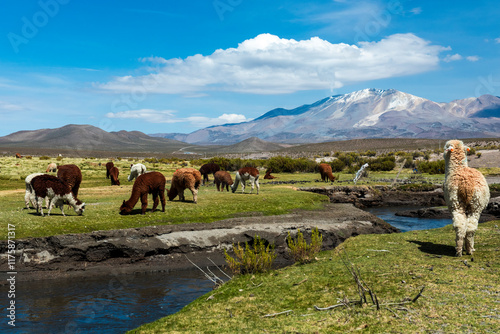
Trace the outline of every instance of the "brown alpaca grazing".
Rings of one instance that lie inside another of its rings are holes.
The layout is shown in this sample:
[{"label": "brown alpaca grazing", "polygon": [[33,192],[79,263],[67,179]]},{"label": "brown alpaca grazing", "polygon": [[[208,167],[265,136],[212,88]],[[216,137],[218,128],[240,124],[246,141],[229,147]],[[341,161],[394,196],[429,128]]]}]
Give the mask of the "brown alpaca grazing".
[{"label": "brown alpaca grazing", "polygon": [[271,175],[272,169],[268,169],[266,172],[265,177],[264,175],[264,179],[273,179],[276,177]]},{"label": "brown alpaca grazing", "polygon": [[197,198],[198,190],[201,184],[202,177],[200,172],[193,168],[181,168],[176,171],[173,175],[171,183],[171,189],[166,191],[170,201],[172,201],[178,195],[180,201],[185,201],[184,192],[185,189],[189,189],[193,195],[193,202],[197,204]]},{"label": "brown alpaca grazing", "polygon": [[54,206],[58,206],[61,210],[62,215],[65,216],[63,209],[64,207],[64,203],[67,203],[73,207],[75,212],[79,215],[82,215],[85,209],[85,203],[83,203],[74,196],[69,186],[59,178],[52,175],[44,174],[42,175],[36,176],[31,180],[31,184],[36,200],[36,206],[37,212],[40,212],[41,216],[44,216],[42,206],[43,201],[47,196],[50,201],[47,214],[49,217],[51,211]]},{"label": "brown alpaca grazing", "polygon": [[132,189],[132,193],[130,199],[126,201],[124,200],[120,208],[120,214],[129,214],[139,199],[141,200],[141,214],[144,215],[147,208],[147,200],[148,194],[152,194],[154,200],[152,211],[155,212],[160,200],[162,205],[162,212],[165,212],[165,206],[166,202],[165,197],[165,188],[166,180],[163,174],[159,172],[150,172],[140,175],[135,181]]},{"label": "brown alpaca grazing", "polygon": [[112,162],[107,162],[106,165],[106,178],[109,179],[110,177],[110,171],[113,166],[114,168],[114,163]]},{"label": "brown alpaca grazing", "polygon": [[75,198],[78,196],[79,188],[82,181],[82,175],[81,171],[77,165],[71,164],[65,165],[57,166],[57,177],[61,179],[63,182],[69,186],[71,191],[72,191]]},{"label": "brown alpaca grazing", "polygon": [[229,188],[233,183],[233,181],[230,174],[226,171],[217,171],[214,175],[214,181],[216,185],[217,189],[217,191],[224,191],[224,187],[229,193]]},{"label": "brown alpaca grazing", "polygon": [[325,163],[323,163],[319,165],[319,170],[321,177],[322,181],[327,182],[328,182],[329,179],[332,182],[336,181],[335,180],[335,176],[333,176],[332,171],[332,169],[330,165]]},{"label": "brown alpaca grazing", "polygon": [[51,172],[57,172],[57,164],[55,163],[50,163],[47,168],[46,171],[46,173]]},{"label": "brown alpaca grazing", "polygon": [[23,157],[18,153],[16,153],[16,158],[20,159],[21,158]]},{"label": "brown alpaca grazing", "polygon": [[113,166],[110,170],[109,174],[110,172],[111,185],[116,185],[120,186],[120,182],[118,178],[119,174],[119,169],[115,166]]},{"label": "brown alpaca grazing", "polygon": [[203,185],[205,185],[206,181],[208,184],[209,180],[208,175],[211,174],[213,174],[215,179],[215,173],[220,170],[220,166],[218,164],[214,163],[209,163],[202,165],[200,169],[199,170],[201,174],[203,177]]}]

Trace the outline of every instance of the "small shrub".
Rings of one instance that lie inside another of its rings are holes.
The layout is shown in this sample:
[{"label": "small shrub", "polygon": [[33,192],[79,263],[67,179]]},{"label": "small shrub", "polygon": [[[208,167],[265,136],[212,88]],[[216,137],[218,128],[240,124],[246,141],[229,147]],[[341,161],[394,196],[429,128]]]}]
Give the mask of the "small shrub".
[{"label": "small shrub", "polygon": [[62,161],[63,159],[63,157],[61,156],[59,156],[55,159],[58,161]]},{"label": "small shrub", "polygon": [[311,242],[309,245],[304,238],[303,234],[298,230],[297,234],[297,238],[294,240],[291,236],[288,232],[287,242],[294,260],[302,264],[312,262],[314,259],[316,254],[320,252],[322,245],[323,239],[317,228],[314,228],[311,233]]},{"label": "small shrub", "polygon": [[482,153],[481,152],[477,152],[476,155],[477,158],[479,159],[481,157]]},{"label": "small shrub", "polygon": [[51,158],[47,156],[41,156],[40,155],[39,160],[50,160]]},{"label": "small shrub", "polygon": [[224,251],[227,264],[234,275],[242,274],[267,272],[271,269],[273,261],[275,260],[276,256],[273,245],[268,244],[266,247],[264,240],[257,236],[256,235],[252,247],[246,242],[244,247],[239,244],[235,245],[233,243],[233,248],[236,258],[231,257],[226,250]]}]

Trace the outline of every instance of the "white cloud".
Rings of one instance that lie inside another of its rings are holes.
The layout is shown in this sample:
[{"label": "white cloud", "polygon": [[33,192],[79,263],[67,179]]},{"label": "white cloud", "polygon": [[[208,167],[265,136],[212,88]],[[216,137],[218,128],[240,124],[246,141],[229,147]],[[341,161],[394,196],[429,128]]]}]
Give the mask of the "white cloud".
[{"label": "white cloud", "polygon": [[496,43],[500,43],[500,38],[496,38],[495,41]]},{"label": "white cloud", "polygon": [[467,60],[473,62],[475,62],[479,60],[480,58],[477,56],[470,56],[466,57]]},{"label": "white cloud", "polygon": [[271,34],[262,34],[240,43],[237,48],[219,49],[207,57],[199,54],[182,59],[145,58],[141,61],[153,61],[154,68],[149,68],[150,73],[145,75],[119,77],[110,82],[98,85],[101,89],[117,92],[146,91],[150,93],[193,95],[213,91],[224,91],[259,94],[278,94],[309,90],[338,88],[348,84],[372,80],[422,73],[437,68],[439,61],[439,53],[448,49],[433,44],[413,34],[395,34],[376,42],[360,42],[357,46],[342,43],[334,44],[317,37],[306,40],[283,39]]},{"label": "white cloud", "polygon": [[459,54],[456,54],[452,55],[447,55],[443,60],[443,61],[448,62],[461,60],[464,58]]},{"label": "white cloud", "polygon": [[145,121],[151,123],[182,123],[180,122],[189,123],[195,126],[201,126],[205,127],[215,125],[219,125],[229,123],[238,123],[248,121],[248,120],[244,115],[238,114],[222,114],[221,116],[214,118],[203,116],[192,116],[184,118],[179,118],[175,116],[178,111],[170,110],[139,109],[141,110],[132,110],[113,113],[107,113],[106,117],[110,118],[125,119],[133,119]]},{"label": "white cloud", "polygon": [[170,110],[139,109],[141,110],[132,110],[113,113],[107,113],[106,117],[110,118],[131,119],[136,119],[141,120],[152,123],[176,123],[181,121],[175,118],[176,111]]},{"label": "white cloud", "polygon": [[410,12],[416,15],[418,15],[422,13],[422,8],[420,7],[416,7],[412,9],[411,8]]},{"label": "white cloud", "polygon": [[25,110],[27,108],[21,107],[23,106],[18,105],[3,101],[0,101],[0,113],[5,112],[17,112]]}]

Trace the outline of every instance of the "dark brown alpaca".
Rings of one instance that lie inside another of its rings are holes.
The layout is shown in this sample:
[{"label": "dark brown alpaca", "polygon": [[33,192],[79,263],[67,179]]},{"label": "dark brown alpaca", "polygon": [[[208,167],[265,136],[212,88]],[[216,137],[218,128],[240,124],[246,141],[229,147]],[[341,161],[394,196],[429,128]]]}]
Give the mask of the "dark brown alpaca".
[{"label": "dark brown alpaca", "polygon": [[328,182],[329,179],[332,183],[333,182],[335,181],[335,176],[333,176],[332,171],[331,165],[324,163],[323,163],[319,165],[319,170],[321,177],[322,181],[327,182]]},{"label": "dark brown alpaca", "polygon": [[57,177],[61,179],[64,183],[68,185],[73,193],[75,198],[78,196],[79,188],[82,181],[82,175],[81,171],[77,165],[71,164],[65,165],[57,166]]},{"label": "dark brown alpaca", "polygon": [[113,166],[114,168],[114,163],[112,162],[107,162],[106,165],[106,178],[109,179],[110,177],[110,170]]},{"label": "dark brown alpaca", "polygon": [[276,177],[271,175],[272,169],[268,169],[266,172],[265,177],[264,175],[264,179],[273,179]]},{"label": "dark brown alpaca", "polygon": [[120,182],[118,178],[119,174],[119,171],[117,167],[115,166],[114,166],[110,169],[109,173],[111,180],[111,185],[120,185]]},{"label": "dark brown alpaca", "polygon": [[16,153],[16,158],[20,158],[19,159],[23,157],[18,153]]},{"label": "dark brown alpaca", "polygon": [[224,171],[217,171],[214,175],[214,181],[216,185],[217,189],[217,191],[224,191],[224,187],[229,193],[229,188],[233,183],[231,176],[228,172]]},{"label": "dark brown alpaca", "polygon": [[209,163],[202,165],[200,169],[199,170],[201,174],[203,177],[203,185],[205,185],[206,181],[208,184],[209,180],[208,175],[211,174],[213,174],[215,179],[215,173],[220,170],[220,166],[218,164],[214,163]]},{"label": "dark brown alpaca", "polygon": [[147,200],[148,194],[152,194],[154,200],[152,211],[155,212],[160,200],[162,205],[162,212],[165,212],[165,206],[166,202],[165,197],[165,188],[166,180],[163,174],[159,172],[151,172],[140,175],[135,181],[132,189],[132,193],[130,199],[126,201],[124,200],[120,208],[120,214],[129,214],[140,198],[141,202],[141,214],[145,214],[147,207]]},{"label": "dark brown alpaca", "polygon": [[39,211],[42,216],[44,216],[42,207],[42,203],[46,196],[50,201],[48,208],[48,214],[49,216],[53,206],[58,206],[61,210],[62,215],[65,216],[63,209],[65,203],[67,203],[73,207],[75,212],[79,215],[83,214],[85,207],[85,203],[83,203],[74,196],[70,188],[64,181],[57,177],[52,175],[42,174],[44,175],[35,176],[31,181],[31,185],[36,201],[37,212]]},{"label": "dark brown alpaca", "polygon": [[189,189],[193,195],[193,202],[197,204],[197,198],[198,190],[201,184],[201,174],[198,170],[191,168],[181,168],[174,173],[172,178],[170,190],[167,190],[167,194],[170,201],[172,201],[175,197],[179,196],[179,201],[185,201],[184,192],[185,189]]}]

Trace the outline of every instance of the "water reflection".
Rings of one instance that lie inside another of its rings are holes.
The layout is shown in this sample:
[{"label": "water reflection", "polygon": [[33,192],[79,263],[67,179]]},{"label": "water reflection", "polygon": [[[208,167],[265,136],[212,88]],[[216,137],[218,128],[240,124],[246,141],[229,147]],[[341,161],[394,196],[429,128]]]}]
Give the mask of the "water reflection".
[{"label": "water reflection", "polygon": [[[95,277],[49,280],[30,282],[17,281],[16,292],[17,319],[15,328],[7,328],[6,321],[2,325],[1,333],[121,333],[178,311],[183,307],[200,296],[212,290],[213,284],[206,279],[201,272],[193,270],[185,270],[167,273],[127,274],[110,277]],[[0,290],[1,295],[6,295],[8,287],[2,286]]]}]

